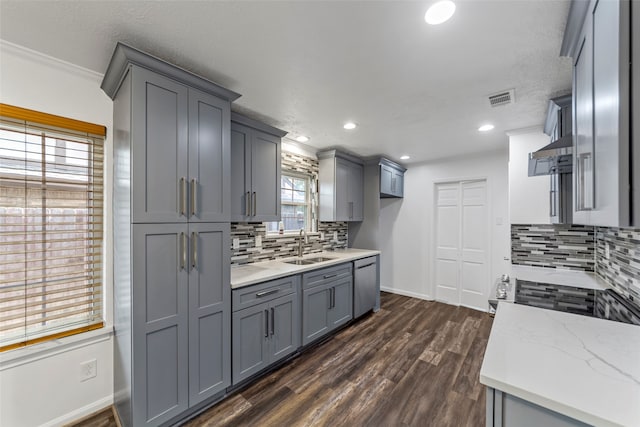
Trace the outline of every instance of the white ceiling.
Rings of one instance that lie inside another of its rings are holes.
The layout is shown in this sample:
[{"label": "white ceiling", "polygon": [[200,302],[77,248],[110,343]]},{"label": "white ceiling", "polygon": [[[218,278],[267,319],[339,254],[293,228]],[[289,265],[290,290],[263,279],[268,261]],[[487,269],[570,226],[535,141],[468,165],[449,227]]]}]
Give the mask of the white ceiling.
[{"label": "white ceiling", "polygon": [[[397,160],[402,153],[411,155],[410,163],[506,147],[506,130],[543,124],[548,99],[571,89],[571,60],[558,56],[569,5],[568,0],[456,0],[457,11],[451,20],[439,26],[428,26],[422,17],[432,0],[412,1],[31,1],[0,0],[0,38],[98,72],[104,72],[117,41],[121,41],[193,71],[243,95],[232,107],[296,135],[303,134],[312,138],[307,144],[318,148],[342,147],[364,156],[385,154]],[[516,104],[491,109],[485,96],[511,87],[516,89]],[[476,131],[479,125],[489,121],[497,127],[484,135]],[[341,124],[350,119],[361,125],[354,131],[344,131]]]}]

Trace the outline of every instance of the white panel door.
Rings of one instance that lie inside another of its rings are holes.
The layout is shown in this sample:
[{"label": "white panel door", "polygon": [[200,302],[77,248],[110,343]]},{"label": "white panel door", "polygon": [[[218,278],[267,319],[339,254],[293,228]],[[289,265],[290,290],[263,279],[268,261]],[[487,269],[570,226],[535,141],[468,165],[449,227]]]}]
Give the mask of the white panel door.
[{"label": "white panel door", "polygon": [[459,267],[460,245],[460,183],[437,184],[436,189],[436,236],[435,267],[436,299],[451,304],[459,304]]},{"label": "white panel door", "polygon": [[489,284],[487,255],[489,246],[486,180],[436,184],[435,229],[436,244],[435,257],[435,294],[437,300],[456,305],[461,305],[485,311]]},{"label": "white panel door", "polygon": [[460,305],[482,310],[486,309],[487,302],[486,290],[490,281],[487,269],[488,239],[488,224],[486,200],[486,181],[461,182],[462,205],[461,214],[461,255],[460,264],[461,268],[460,283]]}]

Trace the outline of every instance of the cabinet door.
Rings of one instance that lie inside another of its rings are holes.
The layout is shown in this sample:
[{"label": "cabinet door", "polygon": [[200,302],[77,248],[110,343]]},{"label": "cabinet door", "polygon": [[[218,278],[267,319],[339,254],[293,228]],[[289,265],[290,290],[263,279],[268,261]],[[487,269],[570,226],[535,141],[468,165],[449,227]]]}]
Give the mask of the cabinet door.
[{"label": "cabinet door", "polygon": [[189,217],[191,222],[197,221],[204,222],[228,222],[230,218],[229,195],[230,167],[230,106],[229,102],[208,94],[190,88],[189,93],[189,140],[188,144],[189,162]]},{"label": "cabinet door", "polygon": [[300,344],[301,334],[300,334],[299,303],[299,293],[286,296],[277,299],[270,304],[270,313],[271,317],[270,322],[271,333],[270,354],[271,363],[275,362],[296,351]]},{"label": "cabinet door", "polygon": [[329,287],[322,285],[312,288],[303,290],[303,302],[302,345],[305,345],[324,335],[329,332],[330,328],[329,312],[331,304]]},{"label": "cabinet door", "polygon": [[351,204],[350,213],[350,221],[363,221],[364,203],[364,169],[362,165],[351,163],[349,174],[350,178],[349,183],[349,196]]},{"label": "cabinet door", "polygon": [[404,185],[404,172],[396,170],[394,170],[393,173],[393,195],[397,196],[398,197],[403,197]]},{"label": "cabinet door", "polygon": [[268,325],[270,313],[267,304],[260,304],[238,311],[234,312],[232,324],[233,332],[233,349],[232,353],[233,357],[233,384],[237,384],[247,378],[267,367],[269,363],[268,341],[269,333]]},{"label": "cabinet door", "polygon": [[281,154],[281,142],[280,138],[253,129],[251,143],[252,172],[251,181],[251,202],[252,216],[251,221],[280,221],[280,203],[281,199],[280,192]]},{"label": "cabinet door", "polygon": [[158,425],[178,415],[188,408],[188,352],[189,348],[188,331],[188,287],[186,225],[176,224],[135,224],[133,228],[133,294],[135,298],[132,315],[133,375],[133,425]]},{"label": "cabinet door", "polygon": [[134,67],[132,87],[132,121],[131,125],[132,153],[132,191],[133,223],[186,222],[188,213],[187,194],[188,164],[187,160],[188,108],[188,93],[187,88],[169,79],[142,68]]},{"label": "cabinet door", "polygon": [[352,299],[353,293],[353,289],[352,285],[353,281],[352,276],[335,282],[333,283],[332,307],[330,313],[330,329],[333,329],[351,320],[353,316],[353,304]]},{"label": "cabinet door", "polygon": [[189,271],[189,402],[192,406],[222,391],[231,384],[231,366],[230,309],[231,305],[230,284],[229,224],[194,223],[189,225],[189,256],[188,265]]},{"label": "cabinet door", "polygon": [[351,167],[351,162],[336,157],[335,178],[335,185],[334,189],[335,193],[335,221],[348,221],[351,219],[353,206],[352,207],[349,191],[350,193]]},{"label": "cabinet door", "polygon": [[393,193],[392,192],[393,170],[389,167],[381,164],[380,169],[380,193],[388,195]]},{"label": "cabinet door", "polygon": [[594,158],[593,135],[593,62],[592,27],[591,15],[587,14],[582,45],[576,58],[574,66],[573,86],[575,119],[574,124],[574,186],[575,190],[574,207],[574,222],[584,224],[589,224],[590,210],[594,208]]},{"label": "cabinet door", "polygon": [[230,191],[231,221],[247,221],[251,214],[250,209],[251,183],[251,129],[233,122],[231,125],[231,176]]}]

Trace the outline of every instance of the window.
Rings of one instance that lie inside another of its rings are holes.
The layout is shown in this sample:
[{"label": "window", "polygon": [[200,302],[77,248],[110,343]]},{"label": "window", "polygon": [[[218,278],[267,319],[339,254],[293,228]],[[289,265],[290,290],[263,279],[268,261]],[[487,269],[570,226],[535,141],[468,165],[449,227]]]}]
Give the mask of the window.
[{"label": "window", "polygon": [[6,350],[103,326],[102,301],[103,178],[103,143],[106,132],[104,127],[0,104],[0,350]]},{"label": "window", "polygon": [[[310,232],[311,226],[311,208],[310,179],[308,176],[295,174],[288,172],[283,172],[281,176],[281,219],[283,223],[285,232],[296,232],[302,229]],[[279,226],[278,222],[269,222],[267,225],[267,232],[272,233],[279,233]]]}]

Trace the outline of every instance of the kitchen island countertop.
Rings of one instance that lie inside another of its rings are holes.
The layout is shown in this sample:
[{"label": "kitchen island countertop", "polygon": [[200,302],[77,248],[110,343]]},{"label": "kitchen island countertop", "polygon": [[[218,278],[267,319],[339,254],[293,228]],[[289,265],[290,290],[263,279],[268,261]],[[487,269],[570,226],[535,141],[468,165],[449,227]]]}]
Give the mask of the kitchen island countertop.
[{"label": "kitchen island countertop", "polygon": [[589,424],[600,426],[640,426],[640,327],[606,320],[515,304],[500,304],[497,310],[480,373],[480,383]]}]

